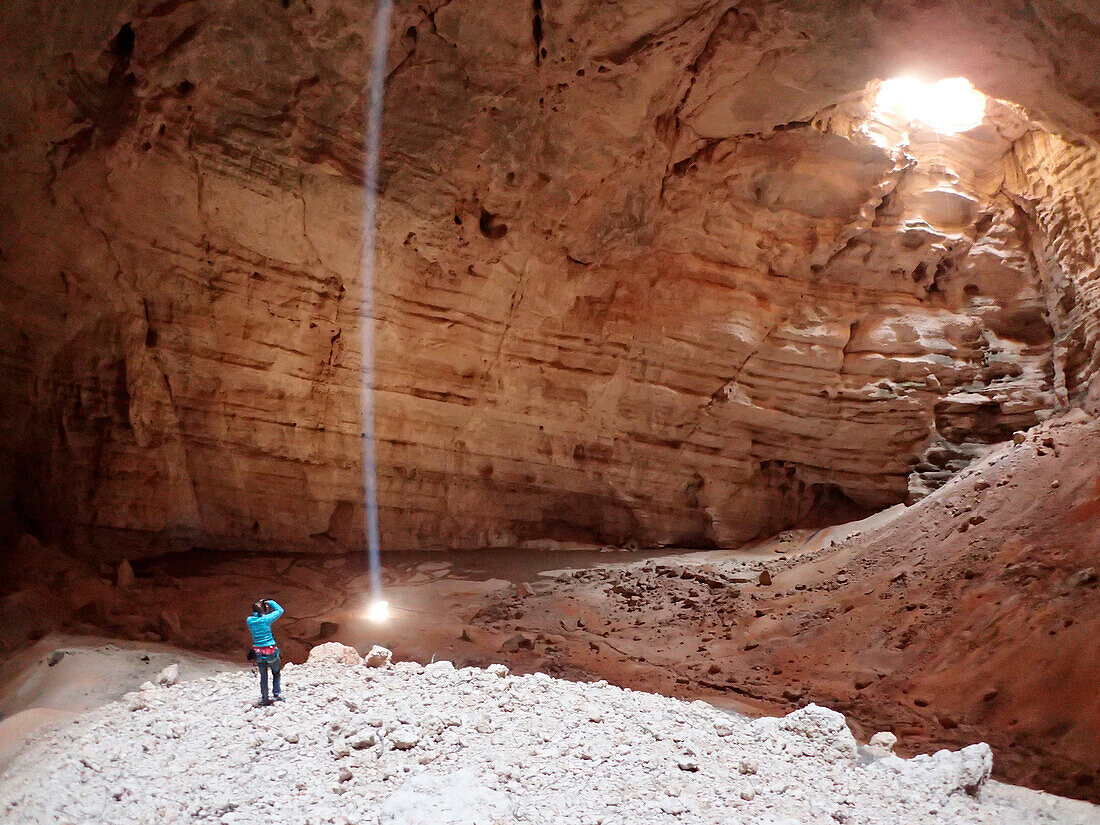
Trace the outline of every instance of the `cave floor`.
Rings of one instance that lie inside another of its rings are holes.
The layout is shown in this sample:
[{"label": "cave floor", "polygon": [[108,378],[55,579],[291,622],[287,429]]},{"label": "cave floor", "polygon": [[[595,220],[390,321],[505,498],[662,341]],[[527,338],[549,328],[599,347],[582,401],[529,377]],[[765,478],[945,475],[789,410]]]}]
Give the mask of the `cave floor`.
[{"label": "cave floor", "polygon": [[287,610],[275,631],[287,661],[303,661],[312,645],[334,640],[363,649],[380,643],[407,661],[449,660],[458,666],[503,662],[517,672],[540,672],[575,680],[600,680],[754,714],[783,714],[812,701],[841,711],[863,742],[880,729],[897,734],[902,755],[986,741],[995,749],[995,774],[1012,782],[1096,801],[1100,784],[1095,691],[1100,665],[1093,640],[1100,629],[1100,602],[1089,537],[1100,502],[1093,464],[1100,423],[1068,420],[1047,425],[1023,443],[1008,445],[915,506],[892,508],[858,522],[822,529],[792,530],[733,551],[658,550],[626,553],[581,547],[384,555],[383,581],[393,617],[382,625],[365,620],[370,580],[363,556],[185,553],[134,564],[135,577],[67,575],[70,589],[26,590],[8,598],[26,606],[68,599],[77,607],[59,627],[25,609],[35,637],[54,631],[174,645],[243,666],[248,639],[243,619],[253,599],[275,597]]},{"label": "cave floor", "polygon": [[[362,617],[370,595],[364,556],[244,555],[191,551],[138,564],[132,585],[110,589],[117,597],[92,620],[69,623],[62,631],[117,639],[158,648],[165,642],[208,656],[210,661],[243,664],[248,641],[243,618],[254,598],[275,597],[287,610],[275,631],[287,661],[303,661],[313,645],[334,640],[363,650],[376,643],[392,649],[397,658],[427,662],[444,659],[461,666],[503,662],[516,672],[541,672],[576,680],[597,680],[686,699],[700,699],[729,710],[752,714],[781,714],[816,700],[842,709],[858,737],[865,741],[880,727],[899,733],[898,752],[908,754],[965,745],[984,737],[970,728],[948,730],[908,718],[903,726],[888,710],[898,702],[896,687],[874,685],[886,669],[870,667],[860,703],[846,702],[826,685],[808,684],[803,673],[789,679],[774,663],[775,633],[767,632],[787,612],[784,597],[801,596],[839,576],[863,531],[880,527],[905,509],[900,506],[855,523],[817,530],[792,530],[735,550],[670,550],[618,552],[583,546],[544,551],[491,550],[459,554],[389,553],[383,558],[383,580],[392,618],[380,625]],[[1000,774],[1013,782],[1026,778],[1011,769]],[[68,636],[67,649],[76,648],[78,637]]]},{"label": "cave floor", "polygon": [[[303,662],[311,646],[333,640],[363,649],[382,643],[399,658],[426,662],[445,658],[460,666],[504,662],[517,672],[541,672],[577,680],[604,679],[622,686],[708,702],[727,709],[754,714],[783,713],[814,700],[825,701],[801,679],[788,682],[780,669],[763,660],[759,636],[782,613],[781,598],[821,586],[850,554],[848,539],[888,522],[905,508],[897,507],[856,522],[828,528],[793,530],[732,550],[661,550],[626,552],[579,546],[540,551],[488,550],[448,554],[395,552],[384,554],[382,575],[392,618],[374,625],[362,616],[371,594],[364,555],[329,556],[264,554],[236,555],[196,550],[138,564],[133,585],[111,589],[116,598],[95,617],[66,625],[66,632],[113,635],[130,640],[171,643],[229,661],[243,661],[248,642],[243,617],[254,598],[275,597],[287,610],[276,634],[287,660]],[[965,735],[944,737],[916,726],[898,749],[914,752],[934,746],[970,743]],[[852,726],[864,740],[875,732],[873,710],[869,717],[853,717]]]},{"label": "cave floor", "polygon": [[[137,565],[137,579],[128,592],[130,607],[112,629],[132,637],[161,641],[155,627],[190,648],[231,657],[245,650],[247,638],[241,618],[251,601],[265,595],[276,599],[288,610],[277,634],[287,659],[301,662],[311,646],[329,640],[361,647],[377,643],[391,648],[400,659],[447,659],[460,666],[505,661],[517,671],[542,671],[567,677],[599,679],[677,695],[706,694],[723,705],[761,710],[748,692],[739,689],[737,675],[695,672],[737,651],[736,625],[743,591],[759,589],[761,572],[795,568],[806,559],[827,555],[830,544],[890,515],[885,513],[856,524],[816,530],[795,530],[734,550],[659,550],[628,552],[575,545],[553,550],[483,550],[452,554],[392,552],[384,555],[382,577],[392,616],[384,624],[373,624],[362,616],[370,598],[369,575],[363,555],[329,557],[267,554],[233,555],[195,550]],[[658,576],[662,586],[622,584]],[[155,621],[161,615],[180,617],[178,634],[168,628],[176,619]]]}]

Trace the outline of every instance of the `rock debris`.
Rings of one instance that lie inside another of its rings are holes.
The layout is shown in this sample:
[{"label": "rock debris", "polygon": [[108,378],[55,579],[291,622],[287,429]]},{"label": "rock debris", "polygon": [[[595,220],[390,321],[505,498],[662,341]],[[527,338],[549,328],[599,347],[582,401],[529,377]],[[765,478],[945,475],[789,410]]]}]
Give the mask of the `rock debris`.
[{"label": "rock debris", "polygon": [[[304,665],[285,665],[286,703],[267,708],[252,707],[253,680],[247,672],[224,673],[205,680],[150,686],[38,738],[12,763],[0,786],[0,819],[11,825],[83,823],[189,823],[423,825],[711,823],[757,825],[822,825],[932,822],[973,825],[1021,821],[1019,811],[1003,800],[982,798],[981,788],[991,771],[992,755],[985,744],[904,760],[890,754],[864,759],[841,714],[812,704],[781,718],[748,720],[706,705],[595,683],[572,683],[543,675],[513,676],[502,666],[455,669],[449,662],[392,664],[381,650],[372,659],[384,663],[370,668],[352,649],[329,644]],[[1036,813],[1026,821],[1039,824],[1056,820]]]}]

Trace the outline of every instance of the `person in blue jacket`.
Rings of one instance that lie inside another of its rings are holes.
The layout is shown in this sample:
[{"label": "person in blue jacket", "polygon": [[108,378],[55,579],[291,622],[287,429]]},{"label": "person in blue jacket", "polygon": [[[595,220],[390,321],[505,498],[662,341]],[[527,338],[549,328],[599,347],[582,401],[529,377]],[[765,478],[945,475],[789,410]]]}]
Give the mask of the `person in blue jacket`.
[{"label": "person in blue jacket", "polygon": [[[261,705],[268,706],[274,701],[284,701],[281,692],[281,668],[280,651],[274,640],[271,625],[282,616],[284,609],[272,599],[262,599],[252,604],[252,614],[245,619],[252,638],[252,655],[259,669],[261,697]],[[273,700],[268,698],[268,674],[269,670],[272,677]]]}]

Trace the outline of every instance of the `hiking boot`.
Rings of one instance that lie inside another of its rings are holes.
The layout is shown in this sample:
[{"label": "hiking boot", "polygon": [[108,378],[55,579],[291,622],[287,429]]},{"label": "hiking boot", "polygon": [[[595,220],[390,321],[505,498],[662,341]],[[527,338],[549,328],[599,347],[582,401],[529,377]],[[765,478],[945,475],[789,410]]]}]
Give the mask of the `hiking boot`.
[{"label": "hiking boot", "polygon": [[276,702],[281,702],[285,701],[285,697],[281,695],[275,695],[273,701]]}]

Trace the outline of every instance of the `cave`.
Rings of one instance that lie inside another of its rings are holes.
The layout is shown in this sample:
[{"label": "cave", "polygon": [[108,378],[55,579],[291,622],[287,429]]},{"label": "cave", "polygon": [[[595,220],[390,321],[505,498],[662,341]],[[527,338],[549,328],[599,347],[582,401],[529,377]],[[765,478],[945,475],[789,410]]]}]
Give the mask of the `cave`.
[{"label": "cave", "polygon": [[[1100,543],[1100,6],[1076,0],[1014,0],[981,6],[952,0],[678,2],[403,0],[112,1],[93,5],[11,0],[0,13],[0,567],[0,771],[30,734],[99,705],[61,697],[80,656],[145,656],[113,671],[136,676],[176,655],[217,671],[242,667],[249,604],[264,595],[283,603],[282,658],[304,668],[319,644],[348,644],[352,661],[378,643],[403,663],[507,668],[581,684],[606,682],[762,718],[824,706],[841,711],[858,741],[890,730],[903,756],[988,742],[997,780],[1099,803]],[[1027,821],[1094,822],[1099,810],[1084,803]],[[92,691],[103,705],[138,687],[121,677]],[[736,804],[763,804],[763,786]]]}]

